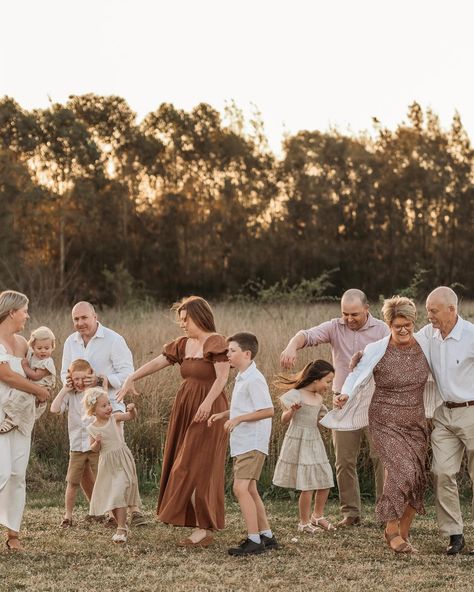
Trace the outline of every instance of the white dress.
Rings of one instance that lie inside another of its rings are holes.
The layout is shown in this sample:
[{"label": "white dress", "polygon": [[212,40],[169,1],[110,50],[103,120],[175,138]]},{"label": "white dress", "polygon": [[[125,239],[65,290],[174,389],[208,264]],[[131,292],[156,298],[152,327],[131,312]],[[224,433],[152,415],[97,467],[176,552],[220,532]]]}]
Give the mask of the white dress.
[{"label": "white dress", "polygon": [[[25,435],[16,429],[4,434],[0,434],[0,524],[14,531],[19,531],[24,509],[26,493],[25,475],[29,459],[31,440],[31,431]],[[22,358],[8,354],[4,346],[0,343],[0,363],[8,363],[11,369],[18,374],[25,376],[21,363]],[[7,400],[12,388],[0,381],[0,423],[4,418],[3,403]],[[32,409],[34,414],[36,398],[30,395]]]},{"label": "white dress", "polygon": [[334,486],[333,474],[319,430],[318,421],[323,405],[310,405],[302,403],[300,391],[296,389],[292,389],[279,398],[288,410],[294,402],[303,405],[295,413],[286,432],[273,477],[273,483],[278,486],[303,491],[310,491],[330,488]]}]

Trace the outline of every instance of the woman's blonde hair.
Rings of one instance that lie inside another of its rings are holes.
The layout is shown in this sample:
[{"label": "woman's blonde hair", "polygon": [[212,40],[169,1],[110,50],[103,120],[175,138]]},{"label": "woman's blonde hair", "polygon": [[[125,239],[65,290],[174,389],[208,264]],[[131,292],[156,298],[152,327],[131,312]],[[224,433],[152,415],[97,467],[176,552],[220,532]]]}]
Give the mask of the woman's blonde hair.
[{"label": "woman's blonde hair", "polygon": [[416,306],[412,299],[401,296],[394,296],[391,298],[385,300],[381,311],[385,322],[390,326],[391,326],[396,317],[402,317],[415,323],[417,315]]},{"label": "woman's blonde hair", "polygon": [[27,305],[29,302],[28,298],[23,294],[19,292],[12,290],[7,290],[0,293],[0,324],[5,320],[11,311],[15,311],[20,309]]},{"label": "woman's blonde hair", "polygon": [[37,340],[43,340],[47,339],[51,340],[52,344],[52,349],[56,348],[56,339],[54,334],[51,329],[45,326],[42,326],[32,331],[30,338],[28,342],[29,347],[32,347]]},{"label": "woman's blonde hair", "polygon": [[108,397],[108,393],[104,389],[97,387],[90,387],[84,391],[82,402],[86,417],[94,415],[97,402],[102,395]]}]

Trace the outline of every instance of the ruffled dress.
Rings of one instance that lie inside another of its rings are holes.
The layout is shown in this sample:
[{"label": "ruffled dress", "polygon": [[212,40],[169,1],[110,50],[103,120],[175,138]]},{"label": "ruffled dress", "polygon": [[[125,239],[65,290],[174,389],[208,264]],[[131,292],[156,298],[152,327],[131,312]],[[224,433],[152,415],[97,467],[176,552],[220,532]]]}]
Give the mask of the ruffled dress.
[{"label": "ruffled dress", "polygon": [[[206,421],[195,423],[193,419],[199,407],[207,395],[216,379],[214,363],[227,361],[227,344],[223,336],[215,334],[208,337],[203,346],[203,357],[185,358],[185,352],[187,337],[182,337],[164,346],[163,354],[171,364],[179,364],[183,381],[179,388],[171,411],[164,453],[157,512],[159,519],[163,522],[177,526],[199,527],[209,529],[220,529],[224,527],[224,473],[227,444],[227,438],[222,422],[216,422],[209,428]],[[227,397],[222,391],[212,405],[211,414],[219,413],[228,409]],[[191,502],[194,493],[195,510]]]},{"label": "ruffled dress", "polygon": [[134,460],[131,452],[125,442],[122,428],[112,416],[105,425],[100,427],[93,425],[88,426],[88,432],[94,437],[100,434],[102,436],[97,475],[90,503],[90,515],[98,516],[117,508],[141,505],[138,487],[138,482]]},{"label": "ruffled dress", "polygon": [[279,398],[288,410],[294,402],[303,405],[295,413],[286,432],[273,477],[273,483],[278,486],[303,491],[309,491],[334,487],[333,473],[318,426],[318,421],[321,411],[325,409],[324,405],[309,405],[302,402],[301,395],[298,389],[292,389]]}]

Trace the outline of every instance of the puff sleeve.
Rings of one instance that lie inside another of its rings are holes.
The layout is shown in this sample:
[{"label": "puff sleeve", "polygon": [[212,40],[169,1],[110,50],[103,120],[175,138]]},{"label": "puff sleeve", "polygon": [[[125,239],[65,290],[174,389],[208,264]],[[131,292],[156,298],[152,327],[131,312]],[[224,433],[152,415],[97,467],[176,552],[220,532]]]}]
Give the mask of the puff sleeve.
[{"label": "puff sleeve", "polygon": [[164,345],[162,353],[171,364],[181,364],[184,358],[184,355],[186,343],[186,337],[181,337],[169,343]]},{"label": "puff sleeve", "polygon": [[220,335],[216,334],[209,337],[204,344],[203,349],[203,355],[204,359],[213,363],[218,362],[228,362],[227,354],[228,346],[226,341],[224,337]]},{"label": "puff sleeve", "polygon": [[289,409],[293,403],[301,403],[301,395],[297,389],[293,389],[280,396],[279,400],[284,408]]}]

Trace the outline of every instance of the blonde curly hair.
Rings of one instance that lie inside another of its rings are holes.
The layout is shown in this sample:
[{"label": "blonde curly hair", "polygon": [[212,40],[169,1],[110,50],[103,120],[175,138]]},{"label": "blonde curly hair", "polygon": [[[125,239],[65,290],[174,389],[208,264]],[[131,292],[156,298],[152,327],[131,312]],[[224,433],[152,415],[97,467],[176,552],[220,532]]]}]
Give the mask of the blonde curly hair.
[{"label": "blonde curly hair", "polygon": [[90,387],[84,391],[82,402],[86,416],[90,416],[94,415],[97,402],[101,396],[106,396],[108,399],[108,393],[103,388],[95,387]]},{"label": "blonde curly hair", "polygon": [[417,315],[416,306],[412,299],[402,296],[394,296],[391,298],[385,300],[382,309],[383,318],[387,325],[391,326],[395,318],[402,317],[414,323],[416,322]]}]

